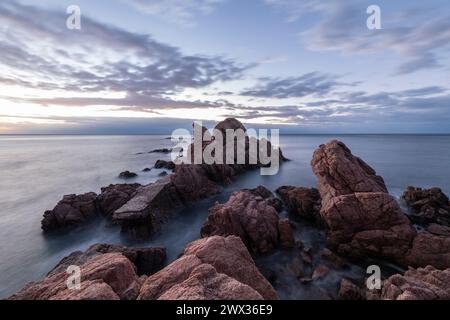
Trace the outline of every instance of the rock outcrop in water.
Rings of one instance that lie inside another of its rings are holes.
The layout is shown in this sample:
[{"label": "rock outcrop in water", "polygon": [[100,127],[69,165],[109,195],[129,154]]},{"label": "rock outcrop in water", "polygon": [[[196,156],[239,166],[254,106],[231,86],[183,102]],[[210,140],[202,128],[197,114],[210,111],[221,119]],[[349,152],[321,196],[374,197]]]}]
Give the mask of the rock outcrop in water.
[{"label": "rock outcrop in water", "polygon": [[161,160],[157,160],[154,166],[154,168],[158,169],[162,169],[173,170],[175,169],[175,163],[172,161]]},{"label": "rock outcrop in water", "polygon": [[318,190],[314,188],[310,188],[287,186],[282,186],[275,191],[280,197],[285,204],[287,208],[288,212],[294,216],[306,219],[315,222],[319,225],[323,224],[320,214],[321,199]]},{"label": "rock outcrop in water", "polygon": [[280,207],[277,200],[270,191],[260,185],[257,189],[246,189],[234,192],[226,203],[213,206],[209,211],[208,217],[201,230],[202,237],[207,237],[217,235],[223,236],[234,235],[239,236],[252,253],[265,253],[270,251],[280,244],[286,247],[293,247],[295,243],[291,227],[287,220],[280,220],[276,209]]},{"label": "rock outcrop in water", "polygon": [[47,275],[51,276],[61,272],[65,272],[69,266],[74,265],[80,266],[94,258],[109,253],[120,253],[130,260],[134,265],[138,276],[146,275],[149,276],[161,270],[164,265],[166,258],[166,249],[161,247],[143,248],[132,248],[119,245],[103,244],[95,244],[85,251],[77,251],[62,259]]},{"label": "rock outcrop in water", "polygon": [[187,246],[183,256],[159,272],[149,277],[142,285],[138,299],[145,300],[203,300],[208,299],[233,300],[278,299],[276,292],[270,284],[261,274],[256,267],[249,253],[239,237],[233,236],[225,237],[215,236],[195,241]]},{"label": "rock outcrop in water", "polygon": [[115,185],[111,185],[107,187],[101,188],[101,194],[97,197],[96,201],[100,210],[102,214],[108,217],[111,217],[113,213],[131,199],[131,197],[135,194],[137,190],[142,185],[138,184],[119,184]]},{"label": "rock outcrop in water", "polygon": [[130,179],[134,178],[138,176],[136,173],[128,171],[124,171],[119,174],[119,178],[124,179]]},{"label": "rock outcrop in water", "polygon": [[[132,199],[114,213],[113,220],[121,224],[123,232],[135,238],[148,238],[154,231],[158,230],[161,224],[167,221],[170,212],[190,203],[218,194],[221,190],[220,186],[231,182],[232,177],[243,172],[260,166],[261,165],[243,164],[211,164],[202,163],[198,164],[182,164],[176,165],[173,174],[154,183],[140,189]],[[241,129],[245,131],[245,127],[236,119],[227,119],[216,126],[216,130],[237,129]],[[190,147],[187,153],[192,155],[194,148]],[[203,141],[203,149],[211,142]],[[249,141],[247,135],[244,141]],[[203,128],[203,132],[206,132],[206,128]]]},{"label": "rock outcrop in water", "polygon": [[414,222],[421,224],[437,223],[446,226],[450,226],[450,202],[448,197],[444,194],[440,188],[436,188],[424,189],[412,187],[411,186],[403,193],[402,198],[411,210],[412,211],[410,215]]},{"label": "rock outcrop in water", "polygon": [[41,225],[44,232],[48,232],[68,227],[80,225],[96,217],[99,212],[96,204],[97,194],[92,192],[80,195],[67,195],[58,203],[54,209],[45,212]]},{"label": "rock outcrop in water", "polygon": [[114,212],[130,200],[141,185],[139,184],[117,184],[102,188],[100,196],[93,192],[80,195],[67,195],[58,203],[54,209],[45,212],[41,224],[44,232],[50,232],[70,227],[74,227],[84,224],[98,216],[102,215],[110,218]]},{"label": "rock outcrop in water", "polygon": [[21,290],[9,298],[11,300],[119,300],[117,299],[130,300],[135,299],[139,293],[140,285],[139,279],[135,271],[135,267],[130,260],[120,253],[109,253],[97,256],[89,260],[80,267],[81,284],[81,289],[69,289],[67,284],[70,276],[65,271],[51,275],[41,281],[28,284]]},{"label": "rock outcrop in water", "polygon": [[440,268],[450,267],[450,238],[425,232],[417,233],[407,217],[402,211],[394,198],[389,195],[382,178],[367,164],[359,158],[352,155],[351,151],[341,142],[334,140],[325,145],[321,145],[315,152],[312,161],[312,168],[318,179],[318,188],[322,198],[321,215],[327,225],[327,243],[330,248],[341,254],[354,258],[361,259],[367,257],[385,258],[404,266],[412,266],[417,267],[431,265]]}]

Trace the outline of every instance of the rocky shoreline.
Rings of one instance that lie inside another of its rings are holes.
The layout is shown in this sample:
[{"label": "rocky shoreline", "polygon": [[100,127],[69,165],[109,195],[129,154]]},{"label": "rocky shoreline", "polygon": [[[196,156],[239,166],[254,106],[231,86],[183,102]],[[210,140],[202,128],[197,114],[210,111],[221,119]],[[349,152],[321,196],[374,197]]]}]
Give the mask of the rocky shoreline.
[{"label": "rocky shoreline", "polygon": [[[281,186],[275,191],[279,198],[263,186],[235,191],[225,203],[217,203],[209,209],[208,216],[199,233],[200,239],[190,243],[179,258],[165,267],[166,252],[164,248],[130,248],[99,243],[84,252],[74,252],[60,262],[43,280],[29,284],[8,299],[15,300],[135,300],[213,299],[230,300],[275,300],[280,298],[274,287],[278,274],[261,268],[255,262],[258,258],[280,250],[294,256],[291,261],[299,286],[307,286],[327,278],[336,270],[346,269],[351,265],[364,267],[368,259],[387,262],[407,271],[383,276],[381,290],[368,290],[365,285],[343,277],[339,279],[338,298],[346,300],[403,299],[450,299],[450,202],[438,187],[426,190],[408,187],[401,199],[409,212],[403,211],[397,200],[389,194],[383,179],[363,160],[353,155],[344,143],[334,140],[320,147],[314,152],[311,167],[317,179],[317,190],[298,186]],[[134,239],[149,238],[167,222],[174,211],[192,203],[220,193],[222,186],[232,183],[232,178],[261,165],[203,165],[170,165],[174,172],[149,185],[129,184],[111,185],[102,189],[100,194],[66,195],[54,209],[45,213],[42,222],[43,232],[50,232],[84,224],[99,215],[121,226],[122,233]],[[325,233],[327,248],[310,248],[294,237],[295,222],[280,215],[285,208],[290,218],[304,220]],[[81,290],[71,290],[66,287],[67,274],[66,269],[71,264],[81,268]],[[215,126],[219,130],[245,128],[237,119],[228,119]],[[280,151],[281,160],[285,159]]]}]

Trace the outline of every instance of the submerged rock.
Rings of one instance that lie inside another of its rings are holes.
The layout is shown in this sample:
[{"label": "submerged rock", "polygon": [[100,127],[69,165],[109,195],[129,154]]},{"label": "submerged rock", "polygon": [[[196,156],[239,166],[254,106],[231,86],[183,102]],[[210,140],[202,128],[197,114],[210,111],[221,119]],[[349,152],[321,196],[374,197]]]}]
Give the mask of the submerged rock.
[{"label": "submerged rock", "polygon": [[159,169],[163,169],[174,170],[175,168],[175,163],[172,161],[161,160],[157,160],[154,166],[154,168]]},{"label": "submerged rock", "polygon": [[159,149],[155,149],[149,152],[150,153],[171,153],[173,149],[171,148],[161,148]]},{"label": "submerged rock", "polygon": [[270,284],[258,270],[246,248],[239,237],[232,236],[226,237],[215,236],[195,241],[188,246],[182,256],[164,269],[146,279],[140,291],[138,299],[147,300],[173,300],[183,300],[190,299],[201,300],[210,299],[231,300],[278,299],[276,292]]},{"label": "submerged rock", "polygon": [[233,193],[228,201],[224,204],[217,204],[209,210],[208,218],[203,225],[201,232],[202,237],[207,237],[217,235],[223,236],[234,235],[239,236],[252,253],[263,253],[268,252],[275,248],[278,244],[288,247],[293,247],[295,244],[291,226],[287,220],[280,221],[276,207],[274,205],[273,194],[268,190],[261,186],[255,189],[245,189]]},{"label": "submerged rock", "polygon": [[128,171],[124,171],[119,174],[119,178],[124,179],[129,179],[134,178],[138,176],[136,173]]},{"label": "submerged rock", "polygon": [[96,204],[97,194],[92,192],[80,195],[67,195],[58,203],[54,209],[45,212],[41,224],[43,231],[48,232],[63,228],[81,225],[97,216],[99,212]]},{"label": "submerged rock", "polygon": [[81,290],[69,289],[67,283],[71,274],[66,273],[65,271],[51,275],[41,281],[31,283],[27,285],[20,291],[9,298],[11,300],[83,300],[87,299],[92,300],[102,300],[100,299],[113,300],[121,299],[128,300],[135,299],[139,292],[139,281],[133,264],[126,257],[119,253],[108,253],[93,258],[89,260],[80,267],[81,285]]},{"label": "submerged rock", "polygon": [[402,198],[411,210],[411,215],[410,215],[414,222],[422,224],[436,223],[441,224],[446,226],[450,226],[450,202],[448,197],[444,194],[440,188],[436,188],[424,189],[412,187],[411,186],[403,193]]},{"label": "submerged rock", "polygon": [[75,265],[80,266],[84,264],[88,261],[94,258],[107,253],[120,253],[130,260],[134,265],[139,276],[144,275],[152,275],[163,268],[166,258],[166,249],[157,247],[155,248],[132,248],[119,245],[101,244],[95,244],[85,251],[77,251],[62,259],[47,275],[51,276],[61,272],[65,272],[70,265]]}]

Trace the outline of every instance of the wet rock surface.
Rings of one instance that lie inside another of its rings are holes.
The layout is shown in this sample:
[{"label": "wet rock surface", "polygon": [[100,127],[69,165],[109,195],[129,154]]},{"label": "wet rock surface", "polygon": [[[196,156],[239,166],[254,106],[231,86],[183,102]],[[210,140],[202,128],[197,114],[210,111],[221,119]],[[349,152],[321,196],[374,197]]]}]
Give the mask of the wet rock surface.
[{"label": "wet rock surface", "polygon": [[138,176],[136,173],[128,171],[124,171],[119,174],[119,178],[122,179],[130,179],[134,178]]},{"label": "wet rock surface", "polygon": [[77,226],[83,224],[97,216],[99,212],[96,204],[97,194],[93,193],[88,193],[80,195],[67,195],[58,203],[54,209],[45,212],[41,225],[44,232],[49,232],[64,228]]},{"label": "wet rock surface", "polygon": [[163,268],[166,258],[166,249],[158,247],[154,248],[133,248],[119,245],[103,244],[95,244],[85,251],[77,251],[62,259],[47,275],[50,276],[66,271],[69,266],[74,265],[80,266],[84,264],[88,261],[96,257],[109,253],[120,253],[130,260],[135,267],[138,276],[147,275],[147,276],[155,273]]},{"label": "wet rock surface", "polygon": [[114,300],[120,299],[127,300],[131,300],[136,298],[139,292],[139,284],[137,275],[134,266],[129,259],[119,253],[108,253],[89,260],[81,266],[80,274],[81,276],[81,290],[70,289],[67,284],[70,275],[65,272],[53,274],[41,281],[28,284],[21,290],[8,299],[15,300],[80,300],[84,299],[95,300],[99,299]]},{"label": "wet rock surface", "polygon": [[233,236],[226,237],[214,236],[195,241],[189,245],[181,257],[165,268],[147,279],[140,290],[139,299],[145,300],[164,299],[224,299],[228,300],[265,299],[273,300],[279,298],[270,284],[257,269],[249,253],[239,237]]},{"label": "wet rock surface", "polygon": [[261,186],[255,189],[250,189],[238,191],[232,194],[229,200],[224,204],[217,204],[209,210],[208,217],[202,228],[201,233],[202,237],[207,237],[217,235],[223,236],[234,235],[239,236],[252,253],[263,253],[271,251],[279,244],[285,247],[293,247],[295,243],[292,232],[292,228],[287,220],[280,220],[276,207],[273,194],[268,190]]},{"label": "wet rock surface", "polygon": [[422,189],[409,186],[403,194],[401,198],[410,209],[411,213],[410,216],[415,223],[424,224],[435,223],[447,226],[450,226],[450,202],[447,196],[442,191],[440,188]]}]

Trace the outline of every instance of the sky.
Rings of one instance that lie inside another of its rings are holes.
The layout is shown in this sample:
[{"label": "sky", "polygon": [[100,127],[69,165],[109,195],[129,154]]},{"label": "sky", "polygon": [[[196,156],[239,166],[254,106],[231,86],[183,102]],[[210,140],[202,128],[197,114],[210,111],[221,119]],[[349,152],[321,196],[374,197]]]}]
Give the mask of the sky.
[{"label": "sky", "polygon": [[[69,0],[0,0],[0,134],[166,134],[177,128],[189,128],[193,121],[204,121],[208,126],[227,117],[236,117],[249,127],[278,128],[285,133],[450,133],[450,6],[447,0],[369,0]],[[69,5],[77,5],[81,11],[81,29],[69,29],[66,25]],[[380,7],[381,29],[368,29],[366,21],[372,15],[366,11],[371,4]]]}]

